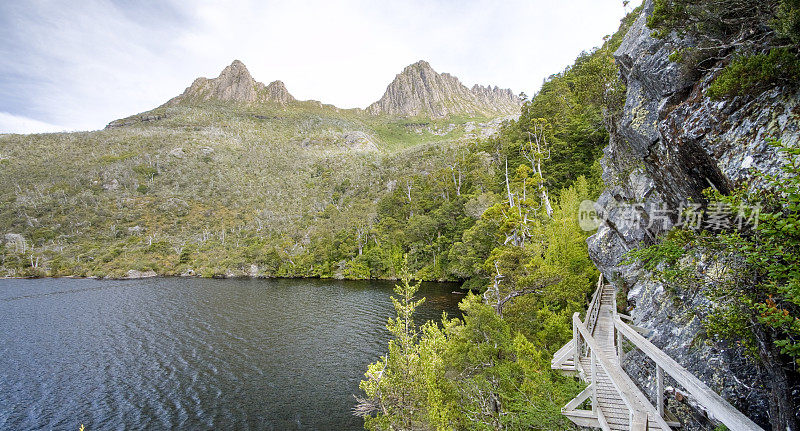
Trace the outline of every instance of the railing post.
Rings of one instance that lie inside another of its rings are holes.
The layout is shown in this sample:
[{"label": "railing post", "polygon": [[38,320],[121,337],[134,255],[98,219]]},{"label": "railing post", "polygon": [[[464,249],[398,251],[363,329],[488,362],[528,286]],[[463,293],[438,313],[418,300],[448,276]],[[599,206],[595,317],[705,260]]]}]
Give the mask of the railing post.
[{"label": "railing post", "polygon": [[656,365],[657,394],[657,407],[658,413],[663,419],[664,415],[664,372],[662,368],[658,365]]},{"label": "railing post", "polygon": [[581,350],[580,333],[577,326],[579,320],[576,315],[573,320],[573,329],[574,351],[574,360],[573,360],[576,371],[578,368],[579,362],[581,354]]},{"label": "railing post", "polygon": [[591,364],[592,398],[592,412],[596,412],[597,406],[597,389],[598,385],[597,378],[596,359],[594,350],[590,350],[591,360]]},{"label": "railing post", "polygon": [[646,413],[641,411],[631,412],[630,418],[630,427],[631,431],[646,431],[648,428],[648,418]]},{"label": "railing post", "polygon": [[624,355],[623,342],[624,339],[621,333],[617,328],[614,322],[614,328],[615,338],[616,344],[617,354],[619,361],[620,367],[624,359]]}]

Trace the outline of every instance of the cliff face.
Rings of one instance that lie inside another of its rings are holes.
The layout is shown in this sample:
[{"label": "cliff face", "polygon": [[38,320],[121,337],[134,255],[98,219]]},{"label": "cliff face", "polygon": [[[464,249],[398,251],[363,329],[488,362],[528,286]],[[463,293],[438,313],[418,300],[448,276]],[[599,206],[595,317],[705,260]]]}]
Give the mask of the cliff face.
[{"label": "cliff face", "polygon": [[406,67],[389,85],[381,99],[368,107],[367,112],[374,115],[384,114],[393,116],[408,117],[424,115],[434,118],[442,118],[452,114],[466,114],[494,116],[519,114],[522,101],[509,90],[476,85],[470,90],[455,77],[447,73],[438,74],[426,61],[420,61]]},{"label": "cliff face", "polygon": [[[651,341],[762,426],[768,427],[766,378],[739,347],[705,342],[701,324],[706,297],[699,291],[683,291],[651,281],[637,265],[624,266],[625,252],[650,244],[677,222],[678,209],[689,200],[700,201],[702,190],[712,186],[727,192],[752,176],[751,168],[775,174],[780,173],[781,157],[766,142],[772,137],[795,145],[800,138],[800,94],[785,94],[778,89],[750,98],[716,103],[703,95],[715,72],[694,73],[667,59],[676,48],[692,45],[674,35],[662,40],[652,38],[645,24],[647,15],[652,11],[652,1],[647,0],[642,13],[615,54],[628,90],[623,114],[610,123],[611,141],[603,153],[603,177],[608,187],[597,201],[598,215],[605,221],[588,241],[590,255],[606,278],[627,293],[635,324],[647,330]],[[652,366],[635,354],[624,364],[633,377],[654,396]],[[671,404],[676,410],[691,413],[688,430],[708,426],[684,405],[671,398]]]}]

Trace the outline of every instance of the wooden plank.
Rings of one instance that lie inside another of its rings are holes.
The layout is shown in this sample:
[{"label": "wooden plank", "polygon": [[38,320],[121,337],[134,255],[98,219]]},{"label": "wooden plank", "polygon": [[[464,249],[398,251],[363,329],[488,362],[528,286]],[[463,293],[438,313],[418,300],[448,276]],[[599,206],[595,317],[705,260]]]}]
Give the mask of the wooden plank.
[{"label": "wooden plank", "polygon": [[609,425],[613,431],[626,431],[630,430],[629,424],[628,422],[624,423],[617,423],[609,422]]},{"label": "wooden plank", "polygon": [[622,412],[627,415],[628,409],[621,400],[612,402],[608,402],[608,400],[600,400],[599,406],[607,410],[612,410]]},{"label": "wooden plank", "polygon": [[614,394],[614,398],[619,398],[619,396],[617,392],[615,387],[611,386],[606,386],[598,385],[597,388],[598,392],[600,392],[604,394]]},{"label": "wooden plank", "polygon": [[619,419],[621,418],[609,418],[607,415],[606,418],[607,422],[611,428],[616,429],[630,429],[630,422],[629,418]]},{"label": "wooden plank", "polygon": [[630,412],[627,406],[623,404],[613,403],[599,403],[600,407],[609,412],[614,411],[612,412],[618,412],[626,415]]},{"label": "wooden plank", "polygon": [[592,395],[592,411],[595,411],[597,408],[597,398],[598,394],[597,375],[596,356],[596,352],[592,351],[590,354],[591,359],[591,363],[590,367],[591,371],[592,387],[593,388]]},{"label": "wooden plank", "polygon": [[657,409],[660,416],[664,417],[664,375],[663,370],[660,366],[656,365],[656,374],[657,386],[656,384],[657,396]]},{"label": "wooden plank", "polygon": [[581,343],[579,331],[575,325],[573,325],[573,358],[580,361],[581,355]]},{"label": "wooden plank", "polygon": [[619,419],[621,418],[610,418],[606,416],[605,418],[608,424],[611,428],[618,429],[622,428],[627,430],[630,426],[630,422],[629,418]]},{"label": "wooden plank", "polygon": [[627,410],[627,407],[621,399],[617,397],[609,398],[611,397],[607,398],[603,398],[599,400],[600,404],[601,405],[610,407],[614,407]]},{"label": "wooden plank", "polygon": [[572,421],[572,422],[581,427],[592,428],[600,428],[599,421],[598,422],[597,416],[590,411],[585,410],[563,411],[562,409],[562,414]]},{"label": "wooden plank", "polygon": [[701,405],[706,408],[708,412],[712,417],[721,422],[732,431],[753,431],[764,430],[736,409],[715,392],[671,358],[617,317],[614,322],[616,327],[622,334],[688,391],[697,401]]},{"label": "wooden plank", "polygon": [[627,424],[629,417],[629,412],[610,409],[601,409],[606,417],[609,421],[615,419],[623,420]]},{"label": "wooden plank", "polygon": [[551,368],[556,369],[566,364],[573,358],[572,354],[574,354],[574,339],[568,342],[557,351],[553,358],[551,362]]},{"label": "wooden plank", "polygon": [[599,421],[600,426],[603,431],[612,431],[611,428],[606,420],[602,410],[598,409],[597,408],[598,423]]}]

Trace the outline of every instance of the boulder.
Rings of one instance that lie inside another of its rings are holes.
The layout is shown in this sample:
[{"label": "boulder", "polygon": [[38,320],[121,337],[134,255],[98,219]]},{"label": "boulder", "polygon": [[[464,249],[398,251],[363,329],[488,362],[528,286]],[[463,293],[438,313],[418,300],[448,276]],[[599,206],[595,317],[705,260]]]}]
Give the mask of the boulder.
[{"label": "boulder", "polygon": [[149,278],[156,277],[158,274],[154,270],[141,271],[130,269],[126,274],[124,278],[129,279],[136,279]]}]

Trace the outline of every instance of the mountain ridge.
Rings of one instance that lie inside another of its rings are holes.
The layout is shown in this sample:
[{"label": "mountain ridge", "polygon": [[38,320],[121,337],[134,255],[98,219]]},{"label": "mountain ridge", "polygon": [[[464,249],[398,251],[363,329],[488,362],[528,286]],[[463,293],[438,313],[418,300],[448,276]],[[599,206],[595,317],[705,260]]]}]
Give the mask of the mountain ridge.
[{"label": "mountain ridge", "polygon": [[214,100],[249,103],[260,102],[276,102],[284,105],[296,100],[288,91],[282,81],[276,80],[267,85],[255,80],[245,65],[239,60],[234,60],[230,65],[224,68],[218,77],[210,79],[203,77],[195,79],[191,85],[185,89],[183,93],[169,100],[164,106],[174,106],[185,103],[193,103]]},{"label": "mountain ridge", "polygon": [[522,102],[510,89],[502,89],[498,87],[475,85],[470,90],[453,74],[436,72],[427,61],[421,60],[408,66],[390,83],[381,99],[368,106],[366,112],[372,115],[386,114],[403,117],[410,117],[428,115],[432,118],[443,118],[452,114],[509,115],[519,113]]},{"label": "mountain ridge", "polygon": [[[428,116],[432,118],[442,118],[452,115],[466,114],[493,117],[519,114],[522,100],[510,90],[494,86],[475,85],[471,88],[466,87],[454,74],[436,72],[427,61],[421,60],[404,68],[387,87],[382,97],[364,109],[354,108],[358,112],[365,112],[371,115],[386,115],[400,117]],[[172,107],[180,105],[192,105],[212,101],[252,104],[276,103],[285,106],[299,101],[288,91],[282,80],[276,80],[267,85],[254,79],[242,61],[234,60],[230,65],[226,66],[216,78],[199,77],[179,95],[164,103],[161,107]]]}]

